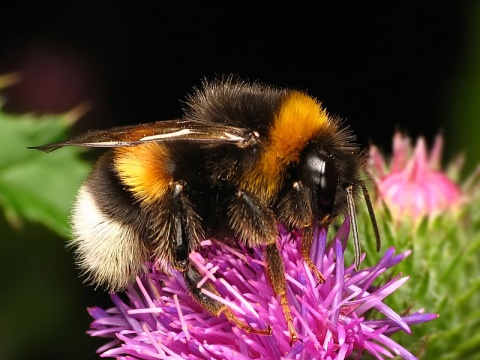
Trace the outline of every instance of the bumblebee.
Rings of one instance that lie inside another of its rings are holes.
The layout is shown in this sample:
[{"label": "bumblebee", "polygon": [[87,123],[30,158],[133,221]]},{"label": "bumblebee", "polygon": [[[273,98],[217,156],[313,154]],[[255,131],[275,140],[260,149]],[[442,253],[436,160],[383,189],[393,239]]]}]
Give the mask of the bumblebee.
[{"label": "bumblebee", "polygon": [[355,267],[359,265],[360,252],[355,211],[355,199],[363,192],[377,238],[377,249],[380,245],[375,218],[362,175],[364,160],[352,132],[336,118],[330,116],[317,100],[303,92],[247,82],[231,77],[204,83],[188,97],[182,119],[91,131],[70,140],[35,148],[48,152],[64,146],[104,147],[113,148],[101,157],[78,192],[71,219],[73,238],[70,245],[74,247],[78,265],[93,284],[106,287],[110,291],[121,291],[135,281],[135,277],[143,272],[145,260],[156,260],[167,271],[174,269],[183,273],[186,285],[193,298],[206,310],[217,316],[222,313],[244,330],[268,335],[271,329],[256,329],[241,321],[224,305],[202,293],[202,288],[218,294],[213,285],[207,282],[198,288],[202,276],[190,263],[188,255],[199,247],[202,240],[213,236],[219,240],[233,238],[249,247],[263,246],[266,273],[282,306],[292,342],[298,339],[288,304],[283,261],[276,244],[279,223],[303,231],[302,256],[322,284],[325,280],[310,258],[314,226],[327,227],[337,215],[349,216],[352,224],[355,254]]}]

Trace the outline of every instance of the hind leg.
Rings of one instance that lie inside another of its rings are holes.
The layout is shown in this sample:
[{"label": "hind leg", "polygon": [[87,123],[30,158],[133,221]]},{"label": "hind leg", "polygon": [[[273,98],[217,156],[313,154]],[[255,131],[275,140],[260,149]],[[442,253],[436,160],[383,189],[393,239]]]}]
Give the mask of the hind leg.
[{"label": "hind leg", "polygon": [[219,296],[220,295],[214,286],[207,281],[199,288],[198,283],[202,280],[202,276],[195,267],[189,266],[183,274],[188,290],[197,303],[199,304],[212,315],[219,316],[224,313],[228,320],[232,322],[245,331],[262,335],[269,335],[273,332],[270,327],[263,329],[257,329],[240,320],[227,306],[205,294],[202,290],[207,290],[212,293]]}]

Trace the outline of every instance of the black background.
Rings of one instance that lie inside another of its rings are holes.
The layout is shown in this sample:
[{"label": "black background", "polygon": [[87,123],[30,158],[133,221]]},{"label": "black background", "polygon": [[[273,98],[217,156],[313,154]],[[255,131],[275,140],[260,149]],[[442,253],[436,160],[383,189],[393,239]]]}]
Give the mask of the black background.
[{"label": "black background", "polygon": [[[20,68],[30,70],[30,83],[11,90],[7,109],[14,111],[33,109],[48,111],[70,106],[85,98],[94,99],[94,108],[85,121],[83,127],[101,127],[174,118],[181,115],[179,101],[205,76],[234,73],[249,79],[305,90],[322,101],[330,112],[345,118],[358,135],[363,146],[371,140],[388,147],[392,133],[397,127],[414,135],[425,134],[429,140],[443,126],[450,89],[449,85],[459,67],[459,53],[462,43],[464,9],[457,3],[425,3],[375,2],[371,7],[362,2],[334,4],[318,2],[314,5],[297,5],[276,3],[248,6],[233,3],[222,7],[200,3],[163,5],[120,3],[94,6],[75,1],[49,5],[39,3],[32,7],[10,4],[7,23],[1,23],[2,50],[0,65],[2,73]],[[47,83],[50,97],[38,95],[47,91]],[[52,76],[56,79],[57,88],[53,87]]]},{"label": "black background", "polygon": [[[72,131],[175,118],[181,115],[181,100],[204,77],[234,73],[249,79],[305,90],[322,101],[329,111],[345,119],[355,131],[362,146],[374,142],[388,151],[394,130],[398,127],[416,137],[423,133],[429,142],[448,121],[452,86],[460,70],[465,39],[467,8],[462,2],[408,2],[382,1],[368,2],[255,3],[250,6],[246,3],[222,2],[224,6],[181,2],[104,2],[93,5],[84,1],[26,3],[2,2],[0,20],[0,74],[21,70],[25,77],[22,83],[3,91],[7,101],[5,109],[11,112],[63,112],[88,98],[94,106]],[[47,257],[51,271],[59,272],[52,264],[61,264],[68,287],[52,289],[48,275],[38,287],[48,293],[38,302],[39,293],[21,294],[39,314],[22,324],[25,337],[13,342],[18,348],[11,349],[7,359],[78,359],[95,358],[94,349],[104,342],[88,338],[84,333],[90,321],[85,306],[109,304],[108,297],[81,284],[69,253],[65,252],[63,242],[37,226],[23,234],[38,238],[29,250],[20,242],[10,258],[21,260]],[[78,299],[78,303],[64,302],[64,309],[48,309],[49,296],[69,299],[68,292]],[[45,318],[66,317],[59,327],[48,327]],[[9,281],[25,281],[6,274]]]}]

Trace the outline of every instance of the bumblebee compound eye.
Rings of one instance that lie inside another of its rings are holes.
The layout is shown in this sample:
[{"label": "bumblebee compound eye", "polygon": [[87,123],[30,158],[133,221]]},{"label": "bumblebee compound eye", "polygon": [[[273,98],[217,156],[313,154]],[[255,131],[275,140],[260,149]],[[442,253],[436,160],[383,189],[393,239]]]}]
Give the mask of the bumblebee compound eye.
[{"label": "bumblebee compound eye", "polygon": [[333,204],[336,194],[338,179],[337,169],[334,160],[324,154],[310,152],[305,157],[302,163],[301,175],[303,183],[314,191],[317,195],[318,206],[323,209],[328,208]]}]

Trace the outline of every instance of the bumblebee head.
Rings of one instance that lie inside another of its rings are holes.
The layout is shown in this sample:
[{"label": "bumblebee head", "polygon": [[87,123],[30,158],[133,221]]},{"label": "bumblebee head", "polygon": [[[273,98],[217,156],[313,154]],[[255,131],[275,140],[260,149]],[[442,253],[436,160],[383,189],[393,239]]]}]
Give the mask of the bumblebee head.
[{"label": "bumblebee head", "polygon": [[[313,141],[303,150],[298,167],[298,176],[302,185],[308,192],[313,212],[317,220],[327,225],[338,215],[349,216],[354,240],[355,254],[355,266],[359,267],[360,253],[355,204],[356,200],[360,198],[362,191],[372,222],[377,242],[377,250],[380,246],[380,239],[377,225],[363,175],[364,162],[358,149],[350,137],[346,142],[348,132],[338,131],[324,132],[317,141]],[[342,139],[341,143],[336,141]]]},{"label": "bumblebee head", "polygon": [[323,151],[314,151],[317,149],[309,149],[304,155],[300,167],[300,180],[311,192],[318,209],[324,212],[330,212],[333,208],[337,191],[337,186],[339,181],[337,167],[333,158]]}]

